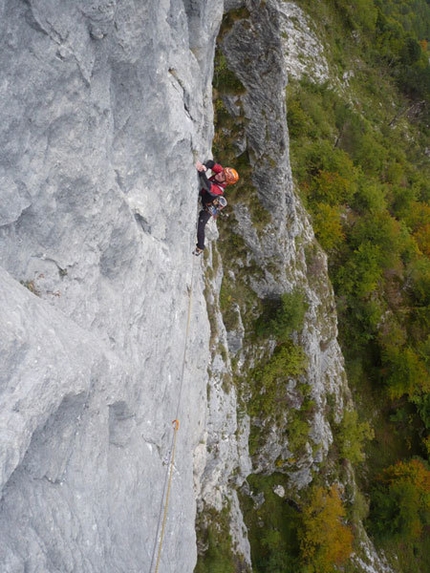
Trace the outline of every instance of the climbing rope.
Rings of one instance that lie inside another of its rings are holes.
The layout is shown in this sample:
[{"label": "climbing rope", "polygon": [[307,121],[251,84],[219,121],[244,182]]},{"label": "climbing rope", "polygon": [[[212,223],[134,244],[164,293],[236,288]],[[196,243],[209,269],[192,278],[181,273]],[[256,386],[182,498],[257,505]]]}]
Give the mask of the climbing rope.
[{"label": "climbing rope", "polygon": [[189,298],[187,316],[183,357],[176,413],[176,418],[172,421],[173,431],[172,444],[171,449],[169,466],[167,470],[161,503],[160,513],[158,522],[154,548],[149,573],[152,572],[157,543],[158,543],[157,559],[155,565],[154,573],[158,573],[167,518],[170,493],[173,474],[177,436],[179,428],[179,413],[181,401],[183,384],[185,374],[187,350],[191,318],[192,296],[192,291],[194,275],[194,262],[193,260],[191,279],[190,285],[187,289]]},{"label": "climbing rope", "polygon": [[163,518],[160,535],[160,538],[158,552],[154,573],[158,573],[159,565],[161,556],[162,544],[164,536],[166,521],[167,520],[168,506],[174,466],[175,451],[176,449],[177,435],[179,428],[179,422],[176,418],[172,423],[174,428],[173,441],[171,453],[170,465],[168,474],[167,487],[165,498]]}]

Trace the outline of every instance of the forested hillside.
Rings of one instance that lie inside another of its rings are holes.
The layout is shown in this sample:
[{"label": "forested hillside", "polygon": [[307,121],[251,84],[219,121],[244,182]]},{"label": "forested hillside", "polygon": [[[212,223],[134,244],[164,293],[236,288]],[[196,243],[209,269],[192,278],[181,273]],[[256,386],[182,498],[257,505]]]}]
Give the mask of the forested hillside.
[{"label": "forested hillside", "polygon": [[367,447],[366,460],[359,468],[358,474],[362,489],[371,500],[366,526],[379,546],[399,554],[401,571],[430,571],[428,533],[430,522],[430,475],[428,463],[430,452],[430,77],[428,42],[430,35],[430,4],[424,0],[383,2],[364,0],[352,4],[342,2],[300,3],[315,22],[319,22],[318,33],[323,40],[338,78],[352,70],[341,87],[330,82],[318,85],[310,79],[289,83],[287,102],[293,172],[301,196],[311,214],[317,238],[329,256],[329,268],[336,295],[341,344],[346,360],[348,376],[361,417],[370,423],[376,436]]},{"label": "forested hillside", "polygon": [[[256,517],[250,501],[242,500],[252,548],[255,572],[332,572],[340,565],[349,573],[358,570],[349,557],[360,536],[358,522],[362,523],[377,549],[385,553],[393,570],[408,573],[430,572],[430,552],[427,538],[430,526],[430,223],[430,68],[429,64],[430,4],[425,0],[357,0],[352,3],[343,0],[312,2],[298,0],[323,48],[331,78],[323,81],[313,77],[289,78],[286,92],[291,164],[296,190],[310,215],[317,239],[327,254],[339,320],[339,336],[356,410],[345,414],[341,424],[336,426],[335,444],[329,463],[320,469],[306,493],[282,508],[270,491],[279,480],[255,474],[247,479],[252,489],[266,496],[266,505]],[[279,352],[263,367],[250,372],[251,384],[268,388],[248,410],[251,416],[280,406],[273,391],[280,372],[297,377],[304,367],[304,358],[291,339],[291,331],[299,331],[306,307],[300,292],[294,292],[269,313],[263,311],[253,328],[257,337],[271,329],[276,335]],[[233,119],[224,106],[222,94],[241,94],[243,90],[220,49],[216,60],[214,86],[216,118],[215,152],[222,161],[234,162],[249,181],[249,156],[236,150],[243,117]],[[304,392],[304,403],[286,430],[297,452],[305,442],[306,417],[314,406]],[[360,492],[346,492],[334,485],[327,487],[337,470],[340,483],[345,475],[345,461],[352,464]],[[234,19],[247,18],[246,8],[226,14],[221,34],[227,30]],[[224,303],[232,298],[233,289],[240,289],[239,280],[231,287],[225,279],[222,292]],[[238,235],[231,234],[227,248],[244,249]],[[251,455],[258,446],[258,435],[251,432]],[[224,304],[224,317],[227,327],[232,314]],[[253,216],[264,219],[264,208]],[[221,222],[224,237],[230,228]],[[208,570],[208,560],[199,571]],[[262,522],[271,526],[260,530]]]}]

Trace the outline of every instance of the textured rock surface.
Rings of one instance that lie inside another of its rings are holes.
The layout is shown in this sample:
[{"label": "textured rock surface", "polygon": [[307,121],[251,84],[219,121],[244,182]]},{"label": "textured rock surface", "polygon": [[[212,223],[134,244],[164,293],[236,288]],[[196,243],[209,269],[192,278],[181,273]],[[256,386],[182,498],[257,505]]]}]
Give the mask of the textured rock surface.
[{"label": "textured rock surface", "polygon": [[297,5],[292,2],[281,1],[276,3],[279,14],[280,21],[281,39],[284,56],[284,66],[289,78],[299,79],[305,76],[309,77],[313,82],[323,82],[330,79],[329,69],[326,60],[322,43],[317,37],[313,30],[312,24],[301,9]]},{"label": "textured rock surface", "polygon": [[173,435],[171,421],[178,416],[181,422],[161,565],[163,571],[192,571],[196,556],[194,524],[193,451],[202,436],[206,394],[209,328],[202,291],[200,263],[190,256],[195,233],[196,183],[192,152],[206,156],[212,133],[210,95],[214,42],[222,11],[220,4],[173,1],[148,2],[84,1],[64,4],[56,0],[35,0],[12,2],[0,1],[2,81],[0,87],[0,183],[1,187],[0,234],[1,289],[0,338],[1,349],[0,456],[2,502],[0,509],[0,560],[2,573],[26,571],[150,571]]},{"label": "textured rock surface", "polygon": [[[2,72],[0,87],[0,447],[0,561],[2,573],[69,572],[102,573],[153,571],[165,488],[173,444],[172,419],[180,422],[160,572],[191,573],[196,559],[195,519],[197,506],[208,504],[220,509],[225,498],[230,500],[233,539],[248,563],[251,553],[234,487],[252,470],[247,450],[249,418],[237,416],[237,395],[229,382],[232,370],[226,347],[240,359],[243,348],[243,324],[234,332],[226,332],[219,311],[218,294],[222,277],[222,262],[204,283],[202,260],[190,257],[195,233],[197,183],[192,161],[209,157],[213,128],[211,86],[215,40],[222,15],[222,2],[183,0],[78,0],[66,3],[55,0],[0,0],[0,57]],[[313,243],[313,232],[292,188],[285,117],[286,49],[280,40],[280,30],[294,30],[295,8],[289,3],[228,0],[225,8],[249,7],[251,27],[238,25],[223,46],[247,91],[240,104],[248,120],[243,143],[251,153],[261,200],[273,215],[263,240],[252,227],[246,206],[238,206],[234,216],[251,252],[264,271],[264,280],[254,283],[260,297],[305,285],[310,305],[302,344],[312,358],[307,375],[319,407],[324,407],[327,392],[334,394],[341,409],[346,389],[323,253],[313,257],[315,280],[310,284],[304,245]],[[312,439],[324,456],[331,442],[330,427],[319,411],[314,418]],[[291,478],[303,488],[319,458],[311,455]],[[285,445],[275,436],[262,455],[262,463],[271,464]],[[276,261],[277,277],[269,272],[269,261]],[[246,52],[253,54],[253,67],[243,59]],[[209,265],[218,254],[215,247],[209,254]],[[207,234],[216,239],[216,229]]]},{"label": "textured rock surface", "polygon": [[[348,395],[342,355],[336,339],[337,329],[334,300],[327,274],[326,257],[315,244],[313,232],[306,214],[294,193],[289,158],[288,132],[286,123],[285,92],[287,73],[285,65],[285,46],[281,41],[283,29],[293,29],[284,2],[242,2],[249,12],[247,17],[238,18],[222,42],[222,50],[229,64],[246,89],[246,93],[234,102],[239,113],[244,117],[244,139],[254,171],[254,182],[261,200],[271,214],[271,219],[260,239],[252,226],[251,217],[245,205],[235,207],[236,230],[242,236],[254,258],[264,273],[264,279],[254,281],[253,288],[261,298],[275,295],[299,286],[304,290],[309,309],[300,342],[309,360],[305,381],[310,385],[313,399],[316,405],[307,456],[292,469],[290,477],[298,488],[306,486],[311,480],[311,471],[325,457],[332,442],[331,428],[323,413],[328,393],[333,396],[339,415],[343,408]],[[292,456],[282,427],[272,433],[266,448],[261,450],[258,470],[275,469],[275,460],[280,457],[286,459]],[[292,45],[297,42],[291,37]],[[300,38],[301,28],[296,38]]]},{"label": "textured rock surface", "polygon": [[[309,438],[305,455],[293,461],[286,471],[293,489],[302,489],[312,481],[312,474],[327,457],[333,440],[332,429],[327,418],[328,398],[335,421],[340,421],[345,406],[351,406],[351,397],[346,378],[341,350],[337,341],[337,321],[333,292],[328,278],[326,257],[316,243],[308,217],[294,191],[289,160],[289,148],[285,104],[285,87],[288,75],[298,78],[305,74],[316,82],[327,80],[328,69],[321,43],[313,32],[304,13],[292,3],[276,0],[265,2],[250,0],[226,0],[226,8],[239,10],[230,30],[222,37],[221,48],[229,67],[244,85],[245,93],[239,97],[224,96],[224,104],[233,116],[244,118],[243,140],[238,142],[238,149],[247,151],[253,170],[253,181],[261,201],[271,215],[271,222],[259,233],[253,228],[251,215],[245,204],[235,205],[235,231],[246,242],[248,261],[252,258],[257,263],[260,273],[252,282],[252,287],[261,299],[299,287],[304,291],[308,305],[303,331],[297,341],[308,356],[308,365],[302,381],[309,386],[315,407],[310,418]],[[283,424],[273,424],[266,433],[266,442],[254,457],[254,472],[272,473],[280,471],[277,462],[292,457],[285,434],[290,418],[287,411]],[[363,528],[360,533],[361,555],[353,558],[357,571],[372,573],[392,571],[383,558],[377,554]],[[247,349],[237,343],[237,332],[227,333],[227,340],[233,337],[237,363],[246,362]],[[294,398],[295,384],[294,379],[287,389]],[[247,466],[241,466],[239,476],[246,475]],[[354,487],[354,477],[351,473],[349,485]]]}]

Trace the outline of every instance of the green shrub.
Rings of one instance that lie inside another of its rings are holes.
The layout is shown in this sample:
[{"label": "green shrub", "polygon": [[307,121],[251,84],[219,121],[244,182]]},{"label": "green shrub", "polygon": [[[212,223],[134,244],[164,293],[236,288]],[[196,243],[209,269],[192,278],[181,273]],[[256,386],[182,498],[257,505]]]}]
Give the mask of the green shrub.
[{"label": "green shrub", "polygon": [[304,449],[309,440],[309,432],[310,428],[309,423],[308,416],[306,416],[305,408],[298,409],[290,408],[288,414],[288,420],[286,426],[286,433],[288,441],[288,448],[293,454],[295,459],[298,459],[304,453]]},{"label": "green shrub", "polygon": [[197,564],[193,573],[235,573],[239,564],[239,558],[234,553],[232,546],[232,540],[230,532],[230,515],[228,509],[224,508],[221,512],[211,509],[205,513],[200,515],[196,524],[196,529],[199,540],[199,544],[205,547],[205,550],[199,555]]},{"label": "green shrub", "polygon": [[218,50],[215,58],[214,75],[213,84],[215,88],[220,90],[224,93],[244,93],[245,90],[243,85],[234,73],[230,70],[225,56]]},{"label": "green shrub", "polygon": [[368,422],[359,422],[358,418],[358,414],[356,410],[346,410],[336,433],[340,444],[340,453],[343,458],[347,459],[354,464],[359,462],[363,462],[365,458],[364,449],[365,442],[374,438],[374,433]]},{"label": "green shrub", "polygon": [[267,362],[260,364],[251,372],[250,379],[250,384],[253,391],[253,398],[249,405],[249,410],[252,416],[263,417],[271,416],[277,418],[286,407],[286,393],[285,386],[291,378],[296,378],[304,372],[307,364],[307,358],[302,348],[296,345],[290,340],[288,340],[276,348],[272,356]]},{"label": "green shrub", "polygon": [[282,294],[279,299],[269,299],[263,302],[263,312],[256,322],[256,332],[259,337],[275,336],[276,340],[281,343],[287,341],[293,332],[299,332],[303,327],[304,319],[308,306],[305,300],[305,296],[302,290],[295,289],[291,292]]},{"label": "green shrub", "polygon": [[261,496],[265,501],[256,508],[251,497],[242,493],[240,500],[251,546],[253,569],[254,573],[298,573],[301,569],[301,565],[298,559],[299,551],[297,532],[300,515],[297,504],[292,503],[286,498],[281,498],[274,493],[274,487],[281,484],[288,493],[288,478],[284,475],[275,473],[271,475],[250,475],[247,481],[253,496]]}]

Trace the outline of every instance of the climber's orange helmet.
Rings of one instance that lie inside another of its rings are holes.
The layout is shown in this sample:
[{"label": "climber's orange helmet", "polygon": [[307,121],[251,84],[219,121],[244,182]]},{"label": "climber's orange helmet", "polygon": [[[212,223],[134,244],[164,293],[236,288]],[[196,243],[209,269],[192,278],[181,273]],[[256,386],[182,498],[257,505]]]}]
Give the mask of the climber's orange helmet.
[{"label": "climber's orange helmet", "polygon": [[234,169],[229,167],[225,167],[227,168],[224,168],[225,180],[227,184],[228,185],[232,185],[236,183],[239,179],[239,175],[237,171]]}]

